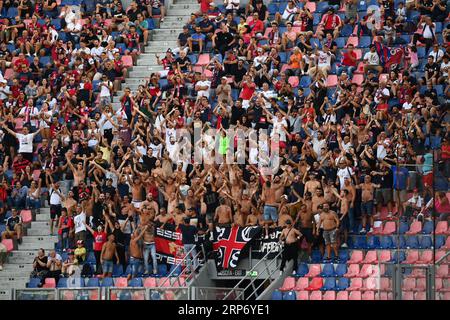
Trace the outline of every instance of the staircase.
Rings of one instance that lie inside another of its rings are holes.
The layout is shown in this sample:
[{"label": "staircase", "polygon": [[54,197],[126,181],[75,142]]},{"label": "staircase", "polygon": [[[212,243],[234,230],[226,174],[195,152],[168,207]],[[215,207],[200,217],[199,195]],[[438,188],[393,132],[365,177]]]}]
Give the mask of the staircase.
[{"label": "staircase", "polygon": [[155,54],[159,55],[161,60],[165,55],[167,49],[177,47],[177,42],[178,36],[182,31],[183,26],[187,23],[191,13],[199,11],[200,7],[196,0],[174,0],[177,2],[167,6],[167,13],[164,22],[160,23],[159,29],[152,30],[149,43],[145,47],[143,51],[145,51],[138,56],[137,65],[130,68],[128,76],[122,86],[122,90],[117,92],[113,100],[113,109],[117,110],[121,108],[120,98],[123,96],[123,89],[128,86],[132,92],[136,91],[139,85],[144,84],[149,78],[152,73],[162,71],[163,67],[157,64],[157,60]]},{"label": "staircase", "polygon": [[15,240],[14,250],[8,254],[7,262],[4,266],[3,271],[0,271],[0,300],[8,300],[12,299],[11,294],[11,289],[16,289],[25,288],[33,268],[32,262],[39,249],[43,248],[47,255],[50,250],[55,249],[55,245],[58,241],[58,237],[50,235],[50,208],[41,208],[39,214],[33,215],[33,221],[27,225],[24,225],[24,231],[23,242],[19,246]]}]

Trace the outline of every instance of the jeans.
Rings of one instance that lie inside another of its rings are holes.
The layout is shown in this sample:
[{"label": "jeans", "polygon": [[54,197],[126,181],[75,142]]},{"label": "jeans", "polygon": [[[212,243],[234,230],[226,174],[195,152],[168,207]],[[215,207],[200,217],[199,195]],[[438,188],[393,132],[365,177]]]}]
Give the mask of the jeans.
[{"label": "jeans", "polygon": [[185,254],[189,253],[190,251],[189,255],[186,255],[187,268],[191,269],[191,258],[193,261],[193,270],[191,271],[195,271],[197,267],[198,264],[197,263],[196,254],[197,256],[196,245],[194,244],[184,244],[184,248]]},{"label": "jeans", "polygon": [[29,197],[27,197],[26,200],[26,208],[31,209],[39,209],[40,207],[40,199],[36,199]]},{"label": "jeans", "polygon": [[58,236],[59,238],[61,249],[68,249],[69,247],[69,229],[65,230],[63,230],[61,234]]},{"label": "jeans", "polygon": [[155,243],[151,243],[151,244],[144,243],[143,253],[144,259],[144,263],[145,271],[146,273],[150,273],[149,267],[150,267],[148,260],[149,260],[149,255],[151,254],[153,266],[153,273],[157,274],[156,273],[157,269],[156,252],[156,248]]},{"label": "jeans", "polygon": [[348,212],[348,216],[349,228],[350,232],[353,233],[355,232],[354,225],[354,207],[350,207]]},{"label": "jeans", "polygon": [[357,69],[356,68],[355,66],[348,66],[342,65],[338,67],[336,71],[338,76],[339,76],[344,72],[346,72],[351,80],[353,76],[353,72]]},{"label": "jeans", "polygon": [[140,268],[142,265],[142,261],[143,260],[132,257],[130,257],[130,260],[129,260],[131,268],[131,273],[132,277],[136,277],[138,273]]}]

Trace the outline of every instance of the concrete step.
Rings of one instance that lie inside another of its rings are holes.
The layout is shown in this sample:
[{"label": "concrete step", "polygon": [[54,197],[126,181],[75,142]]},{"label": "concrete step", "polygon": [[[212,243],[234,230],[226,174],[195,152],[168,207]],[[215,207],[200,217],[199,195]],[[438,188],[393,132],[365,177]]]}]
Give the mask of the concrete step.
[{"label": "concrete step", "polygon": [[12,300],[12,291],[9,289],[0,289],[0,300],[4,301],[7,300]]},{"label": "concrete step", "polygon": [[28,270],[18,271],[11,270],[7,271],[3,270],[4,271],[0,271],[0,278],[14,278],[23,276],[24,274],[28,274],[32,272],[33,269],[32,268]]},{"label": "concrete step", "polygon": [[129,76],[133,78],[141,78],[139,79],[145,78],[149,78],[151,74],[151,73],[156,72],[161,70],[148,70],[146,71],[130,71]]},{"label": "concrete step", "polygon": [[[174,32],[172,33],[168,33],[166,34],[162,33],[153,35],[152,40],[153,41],[157,42],[160,41],[176,41],[180,32]],[[176,29],[166,29],[163,31],[171,31]]]},{"label": "concrete step", "polygon": [[160,29],[166,30],[169,29],[178,29],[183,28],[183,27],[186,23],[187,22],[183,21],[179,20],[181,21],[171,22],[163,22],[165,23],[161,24]]},{"label": "concrete step", "polygon": [[33,270],[33,265],[31,262],[33,261],[26,263],[15,263],[17,264],[9,263],[5,264],[3,268],[3,271],[0,271],[0,277],[2,274],[2,272],[25,272]]},{"label": "concrete step", "polygon": [[42,229],[46,227],[50,228],[50,221],[33,221],[31,224],[31,229]]},{"label": "concrete step", "polygon": [[122,88],[126,87],[124,86],[129,86],[139,84],[145,84],[146,79],[142,78],[127,78],[127,82],[126,80],[125,84],[122,84]]},{"label": "concrete step", "polygon": [[[163,66],[155,65],[138,65],[132,67],[131,71],[148,71],[152,72],[159,71],[163,70]],[[127,78],[127,80],[136,80],[133,78]],[[129,83],[129,81],[125,81],[125,83]]]},{"label": "concrete step", "polygon": [[8,262],[11,264],[28,264],[33,263],[34,258],[37,254],[37,250],[33,250],[23,251],[14,250],[9,254],[8,258]]},{"label": "concrete step", "polygon": [[0,288],[6,288],[4,287],[9,285],[7,284],[16,283],[27,283],[29,280],[29,275],[24,276],[23,274],[22,276],[16,277],[0,277]]},{"label": "concrete step", "polygon": [[46,235],[48,236],[27,236],[23,237],[23,244],[28,243],[34,243],[47,242],[51,242],[55,243],[58,241],[58,237],[56,236],[52,236]]},{"label": "concrete step", "polygon": [[[184,15],[186,22],[190,14],[194,12],[199,11],[200,7],[198,6],[199,5],[195,6],[192,4],[178,4],[179,7],[172,9],[169,10],[167,16],[179,16]],[[166,21],[165,21],[160,25],[161,27],[165,25]],[[185,9],[183,6],[187,6],[189,7]]]},{"label": "concrete step", "polygon": [[50,208],[48,207],[42,207],[44,208],[40,208],[39,211],[40,213],[38,214],[50,214]]},{"label": "concrete step", "polygon": [[177,4],[198,4],[197,0],[174,0],[174,3]]},{"label": "concrete step", "polygon": [[157,54],[161,57],[160,58],[164,57],[166,50],[163,51],[154,53],[148,53],[142,54],[140,55],[138,60],[137,61],[137,66],[145,66],[160,67],[162,70],[162,66],[157,65],[157,59],[155,55],[156,54]]},{"label": "concrete step", "polygon": [[20,245],[19,246],[19,250],[21,251],[25,251],[32,250],[36,251],[42,248],[47,251],[55,249],[55,242],[38,242],[36,243],[23,243]]},{"label": "concrete step", "polygon": [[192,3],[175,3],[168,6],[168,13],[169,13],[176,10],[192,10],[197,11],[200,9],[200,5],[197,3],[198,4]]},{"label": "concrete step", "polygon": [[41,213],[36,215],[36,221],[50,221],[51,217],[50,218],[50,213]]},{"label": "concrete step", "polygon": [[49,226],[46,228],[41,228],[31,229],[27,231],[27,236],[48,236],[50,233],[50,228]]},{"label": "concrete step", "polygon": [[[181,28],[179,29],[173,29],[169,30],[165,29],[157,29],[153,30],[152,37],[153,37],[157,35],[172,36],[176,38],[178,38],[178,35],[184,30]],[[177,21],[182,21],[177,18],[176,22]],[[175,17],[171,17],[169,18],[173,18]]]}]

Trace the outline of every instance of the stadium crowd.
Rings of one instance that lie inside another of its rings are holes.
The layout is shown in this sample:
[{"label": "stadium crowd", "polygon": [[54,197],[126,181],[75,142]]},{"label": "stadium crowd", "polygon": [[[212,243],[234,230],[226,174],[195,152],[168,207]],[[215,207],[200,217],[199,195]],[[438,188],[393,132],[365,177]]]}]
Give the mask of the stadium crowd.
[{"label": "stadium crowd", "polygon": [[[357,0],[319,2],[289,1],[283,5],[252,0],[245,7],[236,0],[227,0],[220,5],[200,0],[200,11],[193,13],[178,38],[178,45],[156,59],[164,71],[152,73],[136,92],[124,87],[119,110],[112,109],[112,100],[127,72],[120,55],[132,56],[134,64],[150,32],[147,18],[164,13],[163,1],[135,1],[125,11],[120,0],[85,1],[81,6],[60,6],[53,0],[0,1],[3,16],[0,31],[0,95],[2,126],[0,138],[0,218],[8,217],[2,238],[21,237],[21,222],[17,209],[37,209],[48,202],[51,212],[51,231],[60,237],[59,249],[71,253],[65,262],[55,253],[38,252],[34,274],[43,278],[71,274],[85,259],[87,251],[95,251],[97,274],[110,275],[113,262],[132,266],[131,277],[137,276],[140,263],[145,265],[145,274],[156,273],[154,227],[176,224],[192,245],[193,234],[204,235],[215,225],[263,226],[266,237],[273,226],[294,226],[303,243],[285,234],[291,257],[301,249],[310,252],[314,246],[326,251],[326,260],[347,244],[348,234],[373,232],[375,219],[430,219],[433,206],[439,220],[448,220],[450,206],[446,194],[450,168],[448,97],[449,35],[447,2],[438,0],[371,1],[382,9],[375,12]],[[266,175],[258,165],[258,153],[247,143],[248,158],[245,164],[217,163],[209,160],[233,151],[238,142],[225,134],[227,129],[260,130],[259,138],[271,141],[260,149],[279,146],[280,168],[274,175]],[[180,142],[190,144],[204,156],[204,163],[193,163],[190,157],[179,157]],[[186,141],[178,134],[180,129],[199,129],[204,132],[201,142]],[[217,139],[206,133],[209,128],[218,129]]]}]

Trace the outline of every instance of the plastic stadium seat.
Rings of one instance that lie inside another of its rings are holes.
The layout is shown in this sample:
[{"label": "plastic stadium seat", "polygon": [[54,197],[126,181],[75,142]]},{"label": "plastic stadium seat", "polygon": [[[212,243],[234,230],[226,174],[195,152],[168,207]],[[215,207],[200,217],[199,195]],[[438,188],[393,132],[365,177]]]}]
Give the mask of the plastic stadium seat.
[{"label": "plastic stadium seat", "polygon": [[291,277],[286,277],[288,278],[285,278],[284,282],[281,288],[280,287],[280,291],[289,291],[294,289],[295,285],[295,278]]},{"label": "plastic stadium seat", "polygon": [[30,278],[30,281],[28,282],[26,287],[29,288],[38,288],[39,283],[40,285],[41,280],[38,278]]},{"label": "plastic stadium seat", "polygon": [[360,290],[363,286],[363,279],[361,278],[352,278],[350,282],[350,286],[345,290],[349,291]]},{"label": "plastic stadium seat", "polygon": [[322,300],[322,292],[320,291],[312,291],[310,295],[309,300]]},{"label": "plastic stadium seat", "polygon": [[367,251],[366,255],[362,263],[369,264],[373,263],[377,261],[377,251],[375,250],[370,250],[368,251]]},{"label": "plastic stadium seat", "polygon": [[329,278],[325,278],[325,280],[324,284],[320,290],[325,291],[332,291],[336,289],[336,279],[333,277],[327,277]]},{"label": "plastic stadium seat", "polygon": [[417,262],[417,263],[422,264],[427,264],[431,263],[433,258],[433,254],[432,250],[426,250],[421,253],[420,258]]},{"label": "plastic stadium seat", "polygon": [[288,80],[288,83],[291,84],[292,87],[295,88],[299,85],[299,78],[296,76],[290,76]]},{"label": "plastic stadium seat", "polygon": [[272,293],[271,300],[282,300],[282,293],[278,290],[274,290]]},{"label": "plastic stadium seat", "polygon": [[205,65],[209,64],[210,60],[210,55],[208,54],[200,54],[198,57],[197,65]]},{"label": "plastic stadium seat", "polygon": [[362,295],[360,291],[351,291],[349,295],[349,300],[362,300]]},{"label": "plastic stadium seat", "polygon": [[366,291],[362,293],[362,300],[371,300],[371,301],[375,300],[375,292],[373,291]]},{"label": "plastic stadium seat", "polygon": [[171,287],[172,285],[172,279],[168,277],[162,277],[158,279],[158,287]]},{"label": "plastic stadium seat", "polygon": [[316,277],[311,280],[310,285],[304,290],[311,291],[315,291],[320,289],[323,285],[323,278],[319,277]]},{"label": "plastic stadium seat", "polygon": [[327,291],[323,293],[322,300],[328,300],[328,301],[332,300],[336,300],[336,292],[334,291]]},{"label": "plastic stadium seat", "polygon": [[419,248],[422,249],[427,249],[432,248],[433,245],[431,236],[425,235],[427,236],[422,236],[420,241]]},{"label": "plastic stadium seat", "polygon": [[378,285],[377,280],[378,282],[377,278],[373,277],[372,277],[365,279],[363,282],[363,290],[374,290],[378,289]]},{"label": "plastic stadium seat", "polygon": [[355,277],[359,274],[360,270],[359,264],[355,263],[357,264],[351,264],[348,266],[348,270],[346,274],[344,274],[345,277],[350,278]]},{"label": "plastic stadium seat", "polygon": [[156,278],[152,277],[149,277],[144,280],[144,287],[149,288],[147,287],[154,288],[152,287],[157,287]]},{"label": "plastic stadium seat", "polygon": [[319,275],[321,271],[321,265],[319,264],[311,264],[309,267],[309,272],[304,276],[310,278],[315,277]]},{"label": "plastic stadium seat", "polygon": [[402,284],[402,290],[405,291],[414,291],[416,288],[416,279],[414,278],[404,278]]},{"label": "plastic stadium seat", "polygon": [[296,296],[297,294],[297,300],[309,300],[309,292],[307,291],[297,291]]},{"label": "plastic stadium seat", "polygon": [[358,249],[366,249],[368,245],[367,242],[367,238],[364,236],[357,236],[356,239],[353,244],[353,248]]},{"label": "plastic stadium seat", "polygon": [[376,262],[385,263],[391,260],[391,254],[390,250],[383,250],[379,252],[379,258]]},{"label": "plastic stadium seat", "polygon": [[306,88],[310,86],[312,82],[312,80],[310,76],[305,75],[301,77],[299,85],[303,88]]},{"label": "plastic stadium seat", "polygon": [[426,289],[426,278],[418,278],[416,281],[416,289],[415,287],[414,291],[424,291],[425,293]]},{"label": "plastic stadium seat", "polygon": [[358,37],[353,36],[349,36],[346,45],[347,48],[351,43],[356,49],[357,45],[358,47],[359,41]]},{"label": "plastic stadium seat", "polygon": [[446,221],[439,221],[436,226],[436,229],[435,234],[438,235],[442,235],[447,234],[449,233],[448,228],[448,222]]},{"label": "plastic stadium seat", "polygon": [[349,295],[347,291],[339,291],[336,296],[336,300],[349,300]]},{"label": "plastic stadium seat", "polygon": [[301,277],[303,277],[308,273],[309,269],[307,264],[305,263],[300,263],[298,267],[296,272],[296,276]]},{"label": "plastic stadium seat", "polygon": [[353,263],[353,264],[357,263],[361,263],[363,260],[363,252],[359,250],[354,250],[352,253],[352,254],[348,263]]},{"label": "plastic stadium seat", "polygon": [[335,41],[337,45],[337,46],[339,49],[344,48],[345,44],[345,38],[341,37],[339,37],[335,39]]},{"label": "plastic stadium seat", "polygon": [[309,278],[306,277],[302,277],[297,280],[294,290],[297,291],[301,291],[306,289],[309,285]]},{"label": "plastic stadium seat", "polygon": [[123,288],[128,287],[128,282],[127,278],[122,277],[120,278],[116,278],[114,282],[114,286],[117,287]]},{"label": "plastic stadium seat", "polygon": [[419,221],[413,221],[411,225],[409,231],[405,232],[406,235],[415,235],[421,232],[422,230],[422,223]]},{"label": "plastic stadium seat", "polygon": [[405,234],[409,229],[409,224],[407,222],[403,221],[401,221],[399,225],[399,233],[401,234]]},{"label": "plastic stadium seat", "polygon": [[376,236],[370,236],[367,241],[367,245],[366,248],[369,249],[376,249],[380,248],[380,238]]},{"label": "plastic stadium seat", "polygon": [[330,263],[326,263],[328,264],[324,264],[322,271],[320,274],[321,277],[333,277],[335,276],[335,272],[334,265]]},{"label": "plastic stadium seat", "polygon": [[327,1],[323,1],[321,2],[317,2],[316,5],[316,12],[322,13],[326,12],[329,6],[329,3]]},{"label": "plastic stadium seat", "polygon": [[435,287],[436,291],[441,291],[443,287],[443,279],[441,278],[435,278]]},{"label": "plastic stadium seat", "polygon": [[31,223],[32,221],[32,214],[31,210],[22,210],[20,213],[20,214],[22,218],[22,222],[25,224]]},{"label": "plastic stadium seat", "polygon": [[[283,300],[296,300],[297,296],[296,298],[296,293],[293,291],[288,291],[283,294]],[[168,298],[167,300],[169,300]]]},{"label": "plastic stadium seat", "polygon": [[43,56],[39,58],[40,63],[44,66],[45,66],[52,63],[52,60],[50,56]]},{"label": "plastic stadium seat", "polygon": [[86,261],[88,263],[96,263],[96,259],[95,258],[94,252],[89,252],[87,256]]},{"label": "plastic stadium seat", "polygon": [[368,264],[364,264],[361,269],[359,275],[358,273],[358,277],[365,278],[366,278],[370,276],[374,273],[373,266],[374,265]]},{"label": "plastic stadium seat", "polygon": [[380,283],[379,287],[381,287],[378,289],[383,290],[390,290],[391,288],[391,286],[390,279],[386,277],[381,277],[380,279]]},{"label": "plastic stadium seat", "polygon": [[416,292],[414,295],[414,300],[427,300],[426,297],[426,292],[424,291],[420,291],[422,292]]},{"label": "plastic stadium seat", "polygon": [[133,60],[131,56],[125,55],[121,57],[121,61],[122,61],[124,67],[132,67],[133,65]]},{"label": "plastic stadium seat", "polygon": [[338,79],[336,75],[328,75],[326,83],[327,88],[328,87],[333,87],[337,86],[338,80]]},{"label": "plastic stadium seat", "polygon": [[112,287],[114,286],[114,282],[112,278],[111,277],[107,277],[103,279],[101,283],[101,287]]},{"label": "plastic stadium seat", "polygon": [[448,250],[450,249],[450,237],[447,237],[447,241],[446,239],[445,241],[446,237],[442,235],[437,235],[439,236],[436,236],[435,248],[438,249],[442,248]]},{"label": "plastic stadium seat", "polygon": [[63,277],[64,278],[61,278],[59,279],[56,287],[59,288],[67,288],[67,283],[68,279]]},{"label": "plastic stadium seat", "polygon": [[371,45],[372,41],[370,36],[363,36],[359,38],[359,42],[358,47],[361,48],[367,48]]},{"label": "plastic stadium seat", "polygon": [[362,84],[364,80],[364,76],[361,74],[353,74],[352,83],[359,85],[361,85]]},{"label": "plastic stadium seat", "polygon": [[338,264],[336,267],[335,272],[336,276],[340,277],[344,276],[347,272],[347,264]]},{"label": "plastic stadium seat", "polygon": [[9,252],[13,251],[14,247],[13,244],[13,240],[11,239],[5,239],[0,242],[6,247],[7,252]]},{"label": "plastic stadium seat", "polygon": [[417,236],[410,236],[406,238],[406,247],[409,249],[415,249],[419,248],[419,240]]},{"label": "plastic stadium seat", "polygon": [[347,263],[347,262],[349,259],[349,251],[347,250],[341,250],[339,253],[339,261],[343,263]]},{"label": "plastic stadium seat", "polygon": [[113,267],[113,269],[112,276],[115,277],[121,277],[123,274],[123,266],[121,265],[116,265],[116,263]]},{"label": "plastic stadium seat", "polygon": [[422,231],[423,234],[432,234],[434,227],[433,221],[426,221],[423,226]]},{"label": "plastic stadium seat", "polygon": [[44,285],[43,283],[43,288],[56,288],[56,282],[55,278],[46,278],[45,281]]},{"label": "plastic stadium seat", "polygon": [[403,291],[402,294],[402,300],[414,300],[414,293],[411,291]]},{"label": "plastic stadium seat", "polygon": [[143,282],[141,278],[133,278],[128,282],[128,286],[131,287],[141,287],[143,286]]},{"label": "plastic stadium seat", "polygon": [[393,234],[396,230],[396,223],[393,221],[388,221],[384,226],[382,233],[384,235],[389,235]]},{"label": "plastic stadium seat", "polygon": [[347,278],[342,277],[337,280],[336,291],[340,291],[345,290],[350,286],[350,280]]},{"label": "plastic stadium seat", "polygon": [[309,9],[310,12],[313,13],[317,10],[316,3],[311,1],[309,1],[305,3],[304,8],[305,9]]},{"label": "plastic stadium seat", "polygon": [[450,275],[449,272],[449,265],[447,264],[440,264],[436,270],[436,275],[440,277],[448,277]]},{"label": "plastic stadium seat", "polygon": [[418,250],[411,250],[407,252],[409,253],[408,254],[406,260],[403,262],[406,264],[412,264],[416,263],[419,259],[419,257]]}]

